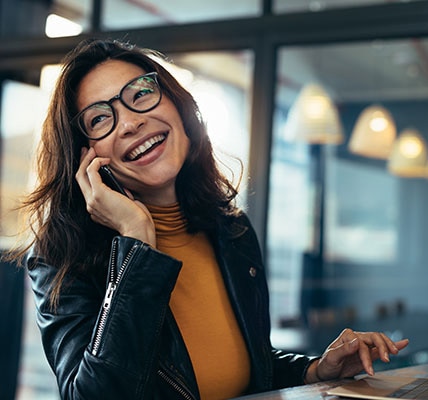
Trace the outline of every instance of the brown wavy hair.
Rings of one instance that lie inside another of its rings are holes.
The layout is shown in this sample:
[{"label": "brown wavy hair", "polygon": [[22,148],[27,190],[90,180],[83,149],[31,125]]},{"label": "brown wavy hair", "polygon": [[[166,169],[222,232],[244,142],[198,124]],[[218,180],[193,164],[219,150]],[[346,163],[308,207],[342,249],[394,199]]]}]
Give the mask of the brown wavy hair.
[{"label": "brown wavy hair", "polygon": [[87,140],[70,121],[77,113],[76,102],[77,88],[83,77],[97,65],[111,59],[125,61],[139,66],[147,72],[157,72],[161,90],[175,105],[182,119],[186,134],[190,140],[190,149],[186,160],[176,179],[176,190],[179,203],[188,223],[189,232],[212,231],[221,216],[238,214],[238,210],[233,203],[238,191],[219,170],[214,157],[213,150],[197,105],[191,94],[182,87],[168,71],[155,61],[156,57],[163,57],[160,53],[113,40],[88,39],[82,42],[64,58],[62,71],[55,88],[44,124],[37,154],[37,169],[38,183],[36,188],[23,202],[22,209],[30,222],[32,238],[29,244],[18,252],[21,256],[31,248],[48,263],[57,267],[58,271],[51,295],[54,303],[58,300],[60,289],[66,275],[75,272],[85,272],[98,266],[105,266],[110,246],[106,244],[117,233],[93,222],[87,213],[85,201],[75,177],[79,164],[81,148],[88,145]]}]

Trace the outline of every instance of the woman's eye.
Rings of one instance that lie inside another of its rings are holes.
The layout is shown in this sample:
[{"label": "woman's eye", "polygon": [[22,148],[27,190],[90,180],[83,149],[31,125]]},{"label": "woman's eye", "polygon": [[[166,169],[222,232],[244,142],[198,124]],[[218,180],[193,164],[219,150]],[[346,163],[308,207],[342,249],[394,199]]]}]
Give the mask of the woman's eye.
[{"label": "woman's eye", "polygon": [[146,89],[142,89],[135,93],[134,97],[134,101],[136,101],[141,98],[149,94],[151,94],[153,93],[153,89],[145,88]]},{"label": "woman's eye", "polygon": [[98,129],[100,126],[101,128],[113,117],[111,107],[107,104],[101,103],[97,103],[87,110],[84,115],[84,121],[85,121],[84,125],[90,130]]},{"label": "woman's eye", "polygon": [[99,115],[91,119],[91,128],[93,128],[98,124],[102,123],[104,121],[108,118],[106,115]]}]

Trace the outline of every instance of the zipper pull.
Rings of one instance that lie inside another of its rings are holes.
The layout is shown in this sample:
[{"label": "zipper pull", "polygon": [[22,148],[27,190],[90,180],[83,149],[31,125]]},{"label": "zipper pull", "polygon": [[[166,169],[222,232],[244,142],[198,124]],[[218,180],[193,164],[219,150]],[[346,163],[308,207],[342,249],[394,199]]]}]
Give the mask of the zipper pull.
[{"label": "zipper pull", "polygon": [[116,289],[116,284],[112,282],[110,282],[108,286],[105,298],[103,303],[103,307],[104,309],[108,309],[110,306],[113,296],[113,294]]}]

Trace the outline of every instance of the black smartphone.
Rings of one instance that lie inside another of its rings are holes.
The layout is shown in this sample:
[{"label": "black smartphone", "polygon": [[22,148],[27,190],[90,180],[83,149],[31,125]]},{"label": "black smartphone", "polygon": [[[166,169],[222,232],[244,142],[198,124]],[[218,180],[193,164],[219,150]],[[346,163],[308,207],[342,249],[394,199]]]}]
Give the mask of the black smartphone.
[{"label": "black smartphone", "polygon": [[128,196],[127,195],[123,187],[118,181],[107,164],[98,169],[104,183],[112,189],[126,196]]}]

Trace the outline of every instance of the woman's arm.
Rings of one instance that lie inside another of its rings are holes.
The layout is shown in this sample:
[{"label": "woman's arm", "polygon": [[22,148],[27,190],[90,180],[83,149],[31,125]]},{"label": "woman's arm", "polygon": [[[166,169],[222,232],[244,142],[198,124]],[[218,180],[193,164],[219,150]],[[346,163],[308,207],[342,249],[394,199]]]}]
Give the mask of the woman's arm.
[{"label": "woman's arm", "polygon": [[116,283],[107,312],[103,306],[106,298],[97,286],[94,280],[78,278],[65,282],[58,306],[53,312],[49,302],[49,289],[57,270],[37,259],[30,259],[30,272],[38,314],[38,324],[41,331],[44,349],[48,360],[57,378],[62,399],[131,399],[148,397],[154,385],[150,383],[155,377],[158,366],[158,353],[161,330],[168,307],[169,299],[181,267],[181,263],[137,240],[124,237],[115,237],[116,250],[110,261],[110,270],[114,275],[125,265]]}]

